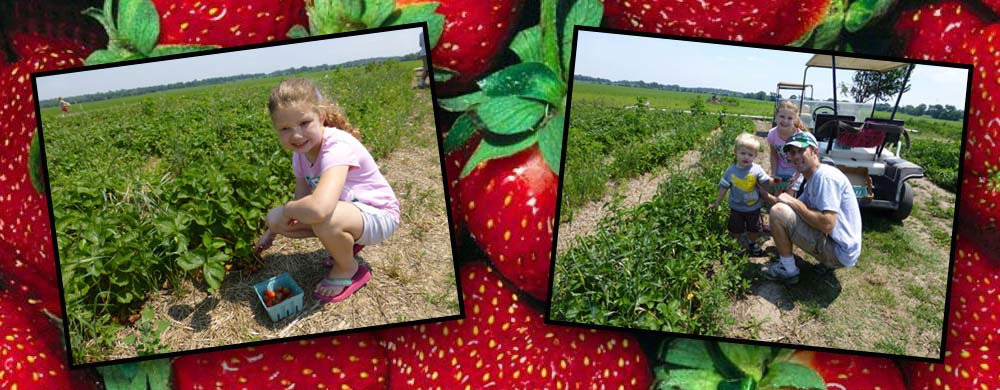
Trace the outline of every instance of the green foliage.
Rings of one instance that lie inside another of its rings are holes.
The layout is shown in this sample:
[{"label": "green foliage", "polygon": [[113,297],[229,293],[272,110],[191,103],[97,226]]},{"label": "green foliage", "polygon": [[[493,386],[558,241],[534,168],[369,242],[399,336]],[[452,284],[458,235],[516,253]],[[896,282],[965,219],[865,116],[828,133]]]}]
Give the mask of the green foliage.
[{"label": "green foliage", "polygon": [[907,67],[904,66],[891,71],[884,72],[870,71],[857,71],[854,75],[852,79],[853,84],[849,86],[845,83],[841,83],[841,93],[850,95],[859,103],[868,101],[874,98],[884,102],[889,101],[899,94],[901,90],[905,93],[910,90],[911,84],[905,78],[907,74]]},{"label": "green foliage", "polygon": [[162,353],[170,351],[169,347],[161,342],[160,337],[169,326],[169,322],[155,319],[155,314],[151,308],[147,307],[142,310],[140,318],[136,324],[139,335],[128,335],[123,340],[126,344],[135,345],[140,355],[144,356]]},{"label": "green foliage", "polygon": [[[712,94],[693,92],[687,92],[630,86],[610,85],[576,80],[573,84],[572,101],[576,104],[584,101],[614,106],[623,107],[636,104],[636,97],[641,96],[648,99],[653,107],[670,111],[690,109],[692,99],[697,98],[703,100],[710,98]],[[763,96],[760,100],[753,98],[719,95],[722,101],[721,105],[712,104],[707,106],[709,112],[714,112],[723,107],[727,107],[729,112],[736,114],[755,115],[771,117],[774,109],[774,101],[767,100],[767,93],[759,92]],[[645,99],[640,104],[645,105]]]},{"label": "green foliage", "polygon": [[719,123],[713,116],[696,116],[659,110],[625,109],[585,103],[574,103],[571,112],[570,136],[567,140],[566,173],[563,184],[562,214],[568,217],[572,215],[572,210],[585,202],[600,199],[605,192],[605,185],[608,180],[629,178],[641,175],[666,164],[681,152],[689,149],[705,137]]},{"label": "green foliage", "polygon": [[690,111],[694,114],[701,114],[705,112],[705,102],[699,98],[694,98],[690,106]]},{"label": "green foliage", "polygon": [[[166,282],[177,287],[186,276],[202,282],[211,293],[219,289],[226,274],[226,264],[251,265],[253,243],[263,229],[266,210],[292,198],[294,186],[289,153],[282,149],[272,129],[266,106],[267,95],[280,78],[268,78],[202,88],[191,88],[122,99],[102,109],[65,117],[42,114],[57,239],[74,357],[100,356],[101,346],[116,342],[112,318],[126,316],[140,306],[148,293],[159,289]],[[390,61],[347,70],[306,74],[343,107],[352,123],[363,130],[364,141],[377,159],[399,146],[404,133],[412,126],[409,120],[417,111],[428,111],[409,88],[410,65]]]},{"label": "green foliage", "polygon": [[[650,201],[629,209],[620,209],[612,203],[593,236],[578,238],[573,247],[557,259],[551,311],[554,319],[583,323],[686,333],[721,334],[727,320],[724,308],[730,304],[732,297],[748,288],[748,282],[740,277],[741,259],[727,248],[731,241],[726,232],[724,212],[705,207],[717,192],[717,177],[731,161],[731,149],[718,147],[715,142],[689,142],[672,155],[696,146],[702,154],[701,164],[705,174],[672,176],[659,185],[658,194]],[[639,149],[638,142],[656,145],[671,138],[702,139],[721,120],[716,117],[673,114],[630,118],[628,114],[601,107],[581,107],[573,105],[570,137],[567,147],[567,170],[599,167],[590,153],[602,149],[615,153],[620,150]],[[740,130],[753,127],[747,119],[723,118],[720,139],[732,139]],[[569,180],[579,175],[568,171],[563,190],[564,202],[574,186],[584,186]],[[631,120],[651,128],[643,135],[644,126],[624,127]],[[677,128],[671,136],[652,129]],[[590,109],[599,113],[603,108],[605,115],[587,115]],[[611,168],[610,176],[618,175],[616,168]],[[589,137],[577,137],[582,132]],[[645,154],[656,156],[647,149]],[[581,151],[573,150],[582,144]]]},{"label": "green foliage", "polygon": [[953,193],[957,192],[958,180],[958,165],[960,161],[960,146],[958,142],[919,138],[912,140],[910,152],[905,157],[924,168],[926,177],[938,186]]}]

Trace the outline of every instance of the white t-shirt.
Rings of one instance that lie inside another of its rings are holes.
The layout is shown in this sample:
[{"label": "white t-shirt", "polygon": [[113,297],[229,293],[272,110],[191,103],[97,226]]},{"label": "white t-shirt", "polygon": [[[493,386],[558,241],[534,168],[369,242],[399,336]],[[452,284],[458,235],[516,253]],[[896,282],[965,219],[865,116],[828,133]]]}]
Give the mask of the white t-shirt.
[{"label": "white t-shirt", "polygon": [[818,169],[804,185],[804,189],[798,198],[811,209],[823,211],[832,211],[836,213],[836,222],[830,237],[836,244],[834,250],[841,263],[846,266],[854,266],[861,253],[862,229],[862,222],[858,202],[849,179],[837,168],[824,164],[820,164]]}]

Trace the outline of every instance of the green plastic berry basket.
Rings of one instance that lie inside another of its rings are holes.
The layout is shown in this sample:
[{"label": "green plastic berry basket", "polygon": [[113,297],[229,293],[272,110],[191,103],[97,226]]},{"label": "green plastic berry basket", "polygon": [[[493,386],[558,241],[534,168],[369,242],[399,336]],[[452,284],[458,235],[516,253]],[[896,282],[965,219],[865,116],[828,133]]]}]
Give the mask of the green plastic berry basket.
[{"label": "green plastic berry basket", "polygon": [[[302,309],[303,301],[303,291],[288,273],[281,274],[254,285],[254,289],[260,303],[265,309],[273,322],[276,322],[287,317],[297,314]],[[279,303],[270,307],[267,306],[264,301],[264,292],[269,289],[274,290],[279,287],[285,287],[290,290],[291,296]]]}]

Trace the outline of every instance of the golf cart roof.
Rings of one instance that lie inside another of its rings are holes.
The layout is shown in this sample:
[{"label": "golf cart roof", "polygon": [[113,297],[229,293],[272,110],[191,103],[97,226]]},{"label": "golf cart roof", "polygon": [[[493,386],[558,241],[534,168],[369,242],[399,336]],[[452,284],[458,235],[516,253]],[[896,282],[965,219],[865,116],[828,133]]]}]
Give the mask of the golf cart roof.
[{"label": "golf cart roof", "polygon": [[781,89],[798,89],[811,88],[813,84],[807,84],[787,82],[780,82],[776,85]]},{"label": "golf cart roof", "polygon": [[[841,69],[855,70],[884,72],[908,65],[907,63],[890,61],[866,59],[862,58],[836,56],[836,68]],[[815,54],[806,64],[807,67],[816,67],[831,68],[833,65],[830,55]]]}]

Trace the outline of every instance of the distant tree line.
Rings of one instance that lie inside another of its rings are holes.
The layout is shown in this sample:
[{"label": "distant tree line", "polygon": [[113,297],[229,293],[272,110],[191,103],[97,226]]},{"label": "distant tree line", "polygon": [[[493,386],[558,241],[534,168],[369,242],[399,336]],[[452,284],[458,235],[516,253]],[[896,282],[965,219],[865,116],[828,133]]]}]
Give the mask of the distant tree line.
[{"label": "distant tree line", "polygon": [[[742,92],[713,88],[685,87],[672,84],[666,85],[653,82],[621,80],[617,81],[581,75],[575,75],[573,80],[608,85],[623,86],[681,92],[701,93],[767,101],[773,102],[784,97],[774,92]],[[920,104],[916,106],[908,105],[899,107],[897,112],[916,116],[922,116],[926,115],[936,119],[949,120],[962,120],[965,112],[952,105],[942,105],[938,104],[932,105]],[[893,104],[879,102],[876,106],[877,111],[891,112]],[[788,99],[798,99],[797,95],[792,95]],[[832,102],[832,98],[825,100]]]},{"label": "distant tree line", "polygon": [[634,81],[623,80],[613,81],[606,79],[580,75],[574,75],[574,80],[579,81],[601,84],[663,90],[667,91],[686,92],[700,93],[760,100],[769,101],[775,101],[782,97],[774,92],[766,92],[762,91],[754,92],[741,92],[715,88],[693,87],[684,87],[673,84],[664,85],[656,82]]},{"label": "distant tree line", "polygon": [[[402,56],[369,58],[356,60],[338,64],[326,64],[314,66],[306,66],[283,69],[267,73],[244,74],[160,85],[130,89],[117,90],[70,97],[64,97],[74,104],[106,100],[117,98],[141,95],[168,90],[226,83],[243,80],[291,75],[311,72],[331,70],[338,68],[347,68],[365,65],[374,62],[401,61],[419,60],[424,57],[418,52]],[[57,99],[49,99],[38,102],[41,108],[55,107],[59,104]]]}]

